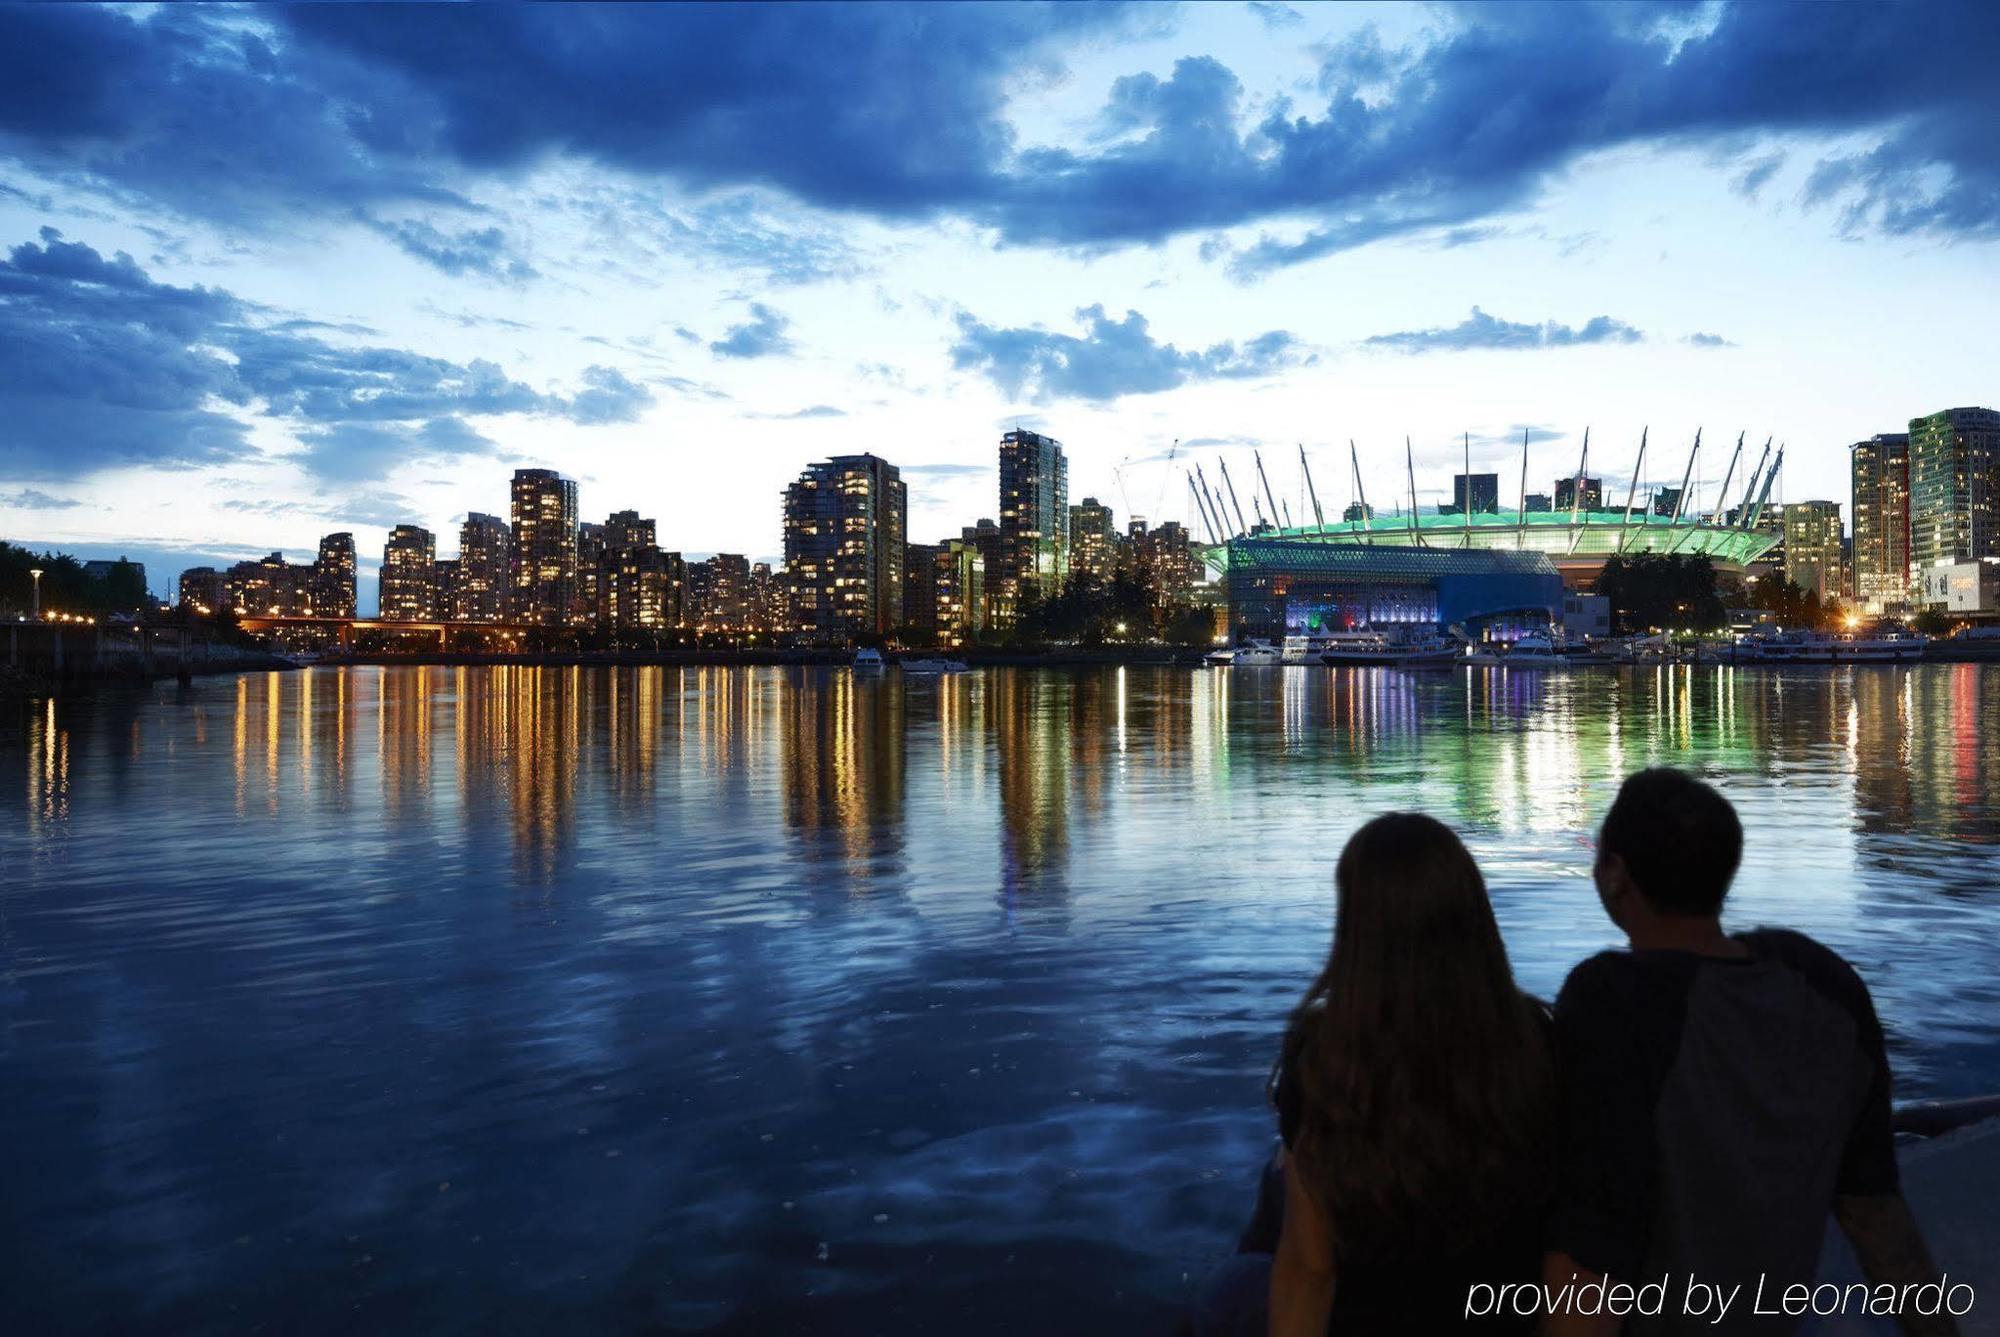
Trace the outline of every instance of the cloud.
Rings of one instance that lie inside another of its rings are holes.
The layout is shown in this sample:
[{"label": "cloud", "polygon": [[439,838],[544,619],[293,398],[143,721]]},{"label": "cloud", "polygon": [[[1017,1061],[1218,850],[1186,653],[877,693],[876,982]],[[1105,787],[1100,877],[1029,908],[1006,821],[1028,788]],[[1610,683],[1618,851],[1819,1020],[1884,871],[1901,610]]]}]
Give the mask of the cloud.
[{"label": "cloud", "polygon": [[562,402],[564,416],[579,424],[589,425],[632,421],[655,402],[652,392],[644,386],[635,383],[614,368],[592,364],[580,374],[585,388]]},{"label": "cloud", "polygon": [[[583,162],[694,193],[769,191],[819,209],[904,221],[967,219],[1014,245],[1103,248],[1262,225],[1266,235],[1210,250],[1244,278],[1380,239],[1471,227],[1534,204],[1545,186],[1587,156],[1612,148],[1747,145],[1767,154],[1803,137],[1850,142],[1811,169],[1802,201],[1834,211],[1842,229],[1951,238],[2000,236],[2000,163],[1990,128],[2000,117],[2000,8],[1970,4],[1457,6],[1399,47],[1368,31],[1322,49],[1311,108],[1281,97],[1256,106],[1231,68],[1205,53],[1115,80],[1100,111],[1100,133],[1062,144],[1027,142],[1008,109],[1025,73],[1044,85],[1063,78],[1063,53],[1168,22],[1146,6],[618,6],[577,13],[548,6],[8,7],[0,10],[0,148],[48,179],[150,198],[187,215],[270,231],[297,217],[392,217],[469,207],[469,193],[552,161]],[[717,252],[799,282],[819,265],[749,219],[712,240]],[[399,242],[440,265],[501,265],[480,230],[419,224]],[[706,216],[695,210],[680,244],[702,245]],[[1745,172],[1746,188],[1760,184],[1766,158]]]},{"label": "cloud", "polygon": [[16,509],[49,510],[61,510],[78,508],[84,504],[74,499],[57,497],[33,488],[22,488],[10,494],[0,494],[0,505]]},{"label": "cloud", "polygon": [[651,393],[610,367],[591,366],[574,394],[537,392],[488,360],[457,362],[390,346],[329,342],[311,322],[266,322],[265,312],[221,289],[156,283],[128,254],[106,255],[44,227],[40,241],[13,247],[0,268],[0,472],[19,479],[73,478],[124,464],[183,469],[222,463],[252,453],[246,423],[261,416],[294,433],[304,447],[300,461],[323,477],[352,481],[369,469],[390,470],[403,458],[490,452],[490,444],[462,420],[467,416],[531,415],[563,418],[582,425],[629,420],[651,402]]},{"label": "cloud", "polygon": [[1364,344],[1406,353],[1476,349],[1540,349],[1604,343],[1634,343],[1643,340],[1641,332],[1624,322],[1600,314],[1576,328],[1550,320],[1541,324],[1511,322],[1491,316],[1475,305],[1467,319],[1457,325],[1376,335],[1365,340]]},{"label": "cloud", "polygon": [[778,420],[804,420],[834,418],[847,416],[846,410],[831,405],[817,404],[787,412],[751,415]]},{"label": "cloud", "polygon": [[539,276],[537,271],[515,251],[505,233],[497,226],[446,233],[424,219],[385,220],[360,212],[358,221],[392,241],[400,250],[450,276],[474,275],[510,283],[522,283]]},{"label": "cloud", "polygon": [[1684,337],[1683,342],[1696,347],[1710,348],[1736,347],[1734,342],[1716,334],[1704,332],[1695,332]]},{"label": "cloud", "polygon": [[1105,401],[1132,394],[1157,393],[1193,382],[1266,376],[1293,366],[1311,363],[1315,358],[1291,332],[1271,330],[1240,346],[1227,340],[1203,350],[1185,350],[1153,340],[1145,317],[1131,309],[1120,322],[1110,318],[1101,304],[1076,311],[1086,330],[1082,336],[1054,332],[1039,326],[1007,328],[985,325],[966,312],[957,316],[958,336],[950,351],[955,368],[981,372],[1009,397],[1070,398]]},{"label": "cloud", "polygon": [[736,359],[752,359],[788,353],[794,347],[786,332],[790,325],[789,319],[766,305],[752,302],[750,306],[751,320],[733,326],[722,339],[709,343],[710,351],[717,356]]},{"label": "cloud", "polygon": [[993,473],[989,465],[962,463],[900,465],[901,474],[937,478],[969,477]]},{"label": "cloud", "polygon": [[1266,28],[1273,31],[1296,27],[1304,23],[1303,15],[1291,6],[1274,0],[1248,0],[1247,6]]}]

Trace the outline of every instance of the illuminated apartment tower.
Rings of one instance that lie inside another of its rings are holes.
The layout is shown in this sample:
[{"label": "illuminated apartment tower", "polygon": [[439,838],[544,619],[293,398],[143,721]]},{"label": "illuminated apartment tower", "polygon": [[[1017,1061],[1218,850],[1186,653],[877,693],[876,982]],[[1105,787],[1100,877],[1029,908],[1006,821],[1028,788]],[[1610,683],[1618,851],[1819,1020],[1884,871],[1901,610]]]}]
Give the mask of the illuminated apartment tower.
[{"label": "illuminated apartment tower", "polygon": [[673,583],[669,555],[661,552],[656,545],[656,525],[652,519],[643,519],[633,510],[610,514],[604,525],[600,588],[600,619],[615,629],[663,629],[669,626],[669,597]]},{"label": "illuminated apartment tower", "polygon": [[1911,565],[1918,570],[1940,564],[2000,557],[2000,446],[2000,413],[1984,408],[1957,408],[1912,420],[1909,425],[1909,472],[1911,519]]},{"label": "illuminated apartment tower", "polygon": [[417,621],[430,619],[436,615],[434,578],[435,542],[431,532],[417,526],[399,525],[389,532],[380,573],[379,616],[387,620]]},{"label": "illuminated apartment tower", "polygon": [[1910,540],[1909,435],[1883,433],[1851,445],[1852,513],[1853,541],[1852,592],[1859,601],[1876,610],[1910,602]]},{"label": "illuminated apartment tower", "polygon": [[1119,543],[1110,509],[1093,497],[1086,497],[1080,504],[1069,508],[1070,569],[1079,574],[1091,575],[1102,581],[1110,581],[1117,564]]},{"label": "illuminated apartment tower", "polygon": [[576,531],[575,570],[576,576],[568,620],[575,626],[594,626],[601,619],[603,592],[603,571],[606,554],[605,525],[585,522],[578,525]]},{"label": "illuminated apartment tower", "polygon": [[313,613],[321,617],[354,618],[357,606],[357,560],[354,539],[350,532],[328,534],[321,539],[313,574]]},{"label": "illuminated apartment tower", "polygon": [[1556,479],[1554,493],[1554,511],[1561,512],[1574,510],[1593,511],[1603,509],[1603,494],[1600,478],[1586,476],[1581,479],[1581,491],[1579,500],[1579,479],[1574,476]]},{"label": "illuminated apartment tower", "polygon": [[461,527],[458,578],[451,613],[453,620],[480,623],[500,622],[505,618],[509,571],[510,532],[506,522],[497,516],[470,512]]},{"label": "illuminated apartment tower", "polygon": [[871,454],[841,456],[809,466],[787,490],[784,501],[785,570],[792,595],[792,629],[813,638],[828,639],[886,633],[901,614],[907,493],[896,467]]},{"label": "illuminated apartment tower", "polygon": [[512,540],[510,548],[510,615],[517,620],[555,626],[565,621],[575,597],[577,568],[577,496],[575,483],[550,470],[523,469],[515,471],[512,484]]},{"label": "illuminated apartment tower", "polygon": [[1839,503],[1831,501],[1808,501],[1784,505],[1783,514],[1786,579],[1824,601],[1840,598],[1846,590],[1843,556],[1843,527]]},{"label": "illuminated apartment tower", "polygon": [[1064,577],[1068,554],[1067,464],[1059,441],[1031,431],[1017,430],[1003,434],[999,450],[1000,570],[994,605],[995,623],[1003,628],[1011,627],[1023,602],[1055,593]]}]

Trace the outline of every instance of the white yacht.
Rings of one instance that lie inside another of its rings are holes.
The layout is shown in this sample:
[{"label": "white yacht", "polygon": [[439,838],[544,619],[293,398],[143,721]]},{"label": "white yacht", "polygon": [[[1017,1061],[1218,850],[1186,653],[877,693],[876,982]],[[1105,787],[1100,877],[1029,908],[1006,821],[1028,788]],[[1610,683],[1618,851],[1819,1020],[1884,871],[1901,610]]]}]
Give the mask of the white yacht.
[{"label": "white yacht", "polygon": [[1760,628],[1736,640],[1728,655],[1729,662],[1747,664],[1886,664],[1919,662],[1924,658],[1929,638],[1897,628],[1879,628],[1872,631],[1831,633],[1799,629],[1781,630]]},{"label": "white yacht", "polygon": [[852,663],[853,670],[858,673],[879,673],[885,669],[885,661],[880,651],[872,647],[862,647],[855,652]]},{"label": "white yacht", "polygon": [[1473,647],[1464,659],[1465,663],[1484,666],[1499,666],[1524,669],[1552,669],[1568,666],[1569,658],[1560,653],[1551,635],[1539,632],[1526,632],[1512,642],[1493,642]]},{"label": "white yacht", "polygon": [[1329,666],[1380,666],[1409,668],[1448,667],[1459,659],[1459,643],[1429,628],[1415,629],[1395,627],[1338,633],[1327,638],[1318,661]]},{"label": "white yacht", "polygon": [[1284,663],[1281,649],[1264,640],[1251,639],[1227,652],[1227,659],[1219,661],[1213,653],[1209,658],[1211,663],[1222,662],[1234,667],[1275,667]]}]

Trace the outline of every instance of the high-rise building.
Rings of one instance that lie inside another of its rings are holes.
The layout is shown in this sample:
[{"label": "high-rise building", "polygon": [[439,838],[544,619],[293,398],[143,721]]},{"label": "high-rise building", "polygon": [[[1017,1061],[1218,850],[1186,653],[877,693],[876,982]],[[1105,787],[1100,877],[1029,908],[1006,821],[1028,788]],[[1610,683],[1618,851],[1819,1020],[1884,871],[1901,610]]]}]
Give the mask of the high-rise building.
[{"label": "high-rise building", "polygon": [[1908,449],[1911,523],[1911,565],[1918,571],[1931,566],[2000,556],[2000,456],[2000,412],[1985,408],[1957,408],[1910,420]]},{"label": "high-rise building", "polygon": [[1467,496],[1469,489],[1471,510],[1475,514],[1497,513],[1499,508],[1499,477],[1497,473],[1460,474],[1453,475],[1453,499],[1448,507],[1440,507],[1441,513],[1465,515],[1468,503]]},{"label": "high-rise building", "polygon": [[1085,497],[1082,502],[1069,508],[1070,571],[1092,577],[1109,582],[1116,568],[1119,543],[1111,510],[1093,497]]},{"label": "high-rise building", "polygon": [[998,587],[994,595],[994,620],[1000,627],[1011,627],[1023,603],[1055,593],[1066,573],[1068,550],[1067,468],[1060,442],[1027,429],[1004,433],[999,447],[1000,567]]},{"label": "high-rise building", "polygon": [[603,570],[606,557],[606,526],[597,523],[585,522],[578,525],[576,531],[576,576],[568,620],[574,625],[585,626],[595,625],[603,617]]},{"label": "high-rise building", "polygon": [[908,494],[896,467],[871,454],[840,456],[809,466],[787,490],[784,499],[785,562],[792,603],[790,620],[795,631],[819,639],[885,633],[900,617]]},{"label": "high-rise building", "polygon": [[224,605],[240,614],[294,617],[311,615],[313,607],[312,597],[315,568],[311,565],[287,563],[280,552],[274,552],[262,559],[234,564],[223,576]]},{"label": "high-rise building", "polygon": [[935,607],[940,642],[949,646],[960,646],[976,640],[985,626],[987,561],[976,542],[962,538],[941,544],[934,565]]},{"label": "high-rise building", "polygon": [[462,566],[459,559],[438,558],[432,562],[431,600],[432,616],[440,620],[451,620],[462,595]]},{"label": "high-rise building", "polygon": [[939,626],[938,609],[939,558],[944,551],[944,545],[912,543],[905,544],[904,572],[901,613],[898,621],[903,630],[915,632],[935,632]]},{"label": "high-rise building", "polygon": [[1554,511],[1558,512],[1576,509],[1587,511],[1603,509],[1603,497],[1601,479],[1587,476],[1581,478],[1581,499],[1579,503],[1579,480],[1575,475],[1555,480]]},{"label": "high-rise building", "polygon": [[1785,505],[1782,512],[1785,544],[1785,577],[1793,584],[1825,601],[1840,598],[1847,588],[1842,560],[1843,528],[1839,503],[1831,501],[1807,501]]},{"label": "high-rise building", "polygon": [[989,518],[982,518],[974,525],[964,527],[961,532],[962,541],[972,546],[978,555],[981,569],[979,625],[982,629],[995,625],[994,612],[1002,562],[1002,547],[1000,530],[996,522]]},{"label": "high-rise building", "polygon": [[664,553],[652,544],[630,543],[606,547],[603,569],[603,622],[618,630],[664,630],[678,623],[681,579],[681,560],[678,553]]},{"label": "high-rise building", "polygon": [[1880,434],[1850,446],[1852,490],[1852,592],[1856,599],[1877,611],[1910,602],[1910,543],[1911,537],[1909,436],[1905,434]]},{"label": "high-rise building", "polygon": [[566,621],[575,599],[577,567],[576,536],[578,510],[576,484],[551,470],[521,469],[514,472],[511,491],[510,616],[521,621],[553,626]]},{"label": "high-rise building", "polygon": [[603,526],[604,540],[607,549],[641,546],[657,546],[656,524],[653,519],[640,517],[634,509],[611,513]]},{"label": "high-rise building", "polygon": [[431,619],[436,613],[434,581],[435,541],[431,531],[412,525],[398,525],[389,532],[381,568],[378,605],[380,617],[386,620],[419,621]]},{"label": "high-rise building", "polygon": [[1358,501],[1347,504],[1342,513],[1342,522],[1351,524],[1373,519],[1375,509],[1371,506]]},{"label": "high-rise building", "polygon": [[748,626],[752,632],[768,634],[783,630],[784,619],[779,585],[770,563],[761,561],[751,564],[749,581]]},{"label": "high-rise building", "polygon": [[354,618],[357,610],[357,550],[352,533],[340,532],[326,535],[320,540],[313,578],[313,612],[321,617]]},{"label": "high-rise building", "polygon": [[1660,517],[1672,517],[1681,504],[1682,489],[1677,486],[1663,486],[1656,489],[1653,494],[1650,507],[1652,515]]},{"label": "high-rise building", "polygon": [[469,513],[461,526],[458,580],[451,610],[451,617],[457,621],[488,623],[505,621],[509,573],[510,530],[505,521],[490,514]]},{"label": "high-rise building", "polygon": [[731,631],[746,630],[749,620],[750,565],[743,554],[718,553],[711,556],[703,565],[709,570],[704,585],[703,623],[712,629]]},{"label": "high-rise building", "polygon": [[1169,521],[1133,537],[1134,548],[1139,553],[1139,570],[1142,581],[1154,606],[1163,609],[1183,606],[1191,601],[1198,569],[1193,541],[1184,527],[1179,522]]},{"label": "high-rise building", "polygon": [[1527,513],[1552,513],[1552,501],[1549,494],[1535,493],[1527,493],[1523,501],[1523,510]]},{"label": "high-rise building", "polygon": [[198,566],[184,569],[180,574],[178,585],[179,605],[200,614],[214,613],[228,606],[223,574],[214,567]]}]

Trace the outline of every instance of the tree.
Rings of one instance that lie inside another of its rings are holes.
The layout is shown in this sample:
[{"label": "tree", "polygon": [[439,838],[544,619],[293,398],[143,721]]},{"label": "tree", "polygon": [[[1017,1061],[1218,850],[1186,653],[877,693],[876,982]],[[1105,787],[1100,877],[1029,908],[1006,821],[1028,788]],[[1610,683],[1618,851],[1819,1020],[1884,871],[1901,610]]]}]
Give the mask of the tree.
[{"label": "tree", "polygon": [[1612,602],[1614,625],[1627,632],[1644,632],[1653,628],[1709,630],[1723,627],[1727,617],[1713,564],[1706,556],[1640,554],[1628,557],[1620,555],[1608,558],[1593,588]]}]

